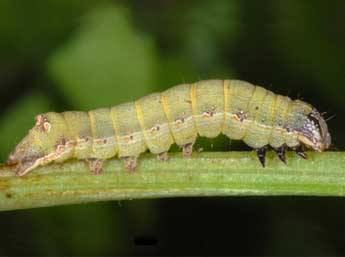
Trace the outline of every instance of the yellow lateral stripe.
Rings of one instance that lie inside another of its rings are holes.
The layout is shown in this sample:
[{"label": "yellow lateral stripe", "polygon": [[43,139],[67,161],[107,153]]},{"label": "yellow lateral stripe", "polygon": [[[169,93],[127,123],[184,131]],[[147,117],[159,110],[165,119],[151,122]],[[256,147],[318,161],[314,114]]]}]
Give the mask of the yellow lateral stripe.
[{"label": "yellow lateral stripe", "polygon": [[136,100],[134,103],[136,112],[140,127],[141,127],[142,132],[144,141],[148,150],[149,148],[150,150],[149,145],[148,143],[149,141],[146,135],[144,123],[143,113],[138,102]]},{"label": "yellow lateral stripe", "polygon": [[119,132],[117,128],[117,124],[114,118],[115,116],[116,118],[116,115],[115,108],[111,107],[110,110],[110,117],[112,121],[114,132],[114,136],[116,140],[116,144],[115,155],[119,152],[120,147],[119,142],[120,144],[119,136]]},{"label": "yellow lateral stripe", "polygon": [[196,122],[194,117],[197,115],[196,98],[196,86],[195,83],[191,84],[190,91],[190,92],[192,107],[192,118],[195,128],[198,134],[198,130]]},{"label": "yellow lateral stripe", "polygon": [[170,131],[170,134],[174,142],[176,142],[174,135],[173,135],[170,123],[171,118],[171,114],[170,112],[168,103],[166,97],[163,93],[160,93],[160,97],[163,108],[163,110],[167,119],[169,131]]},{"label": "yellow lateral stripe", "polygon": [[276,107],[277,103],[278,96],[279,95],[275,94],[275,97],[273,105],[273,111],[271,111],[272,119],[271,129],[268,139],[268,143],[272,142],[271,141],[271,137],[273,132],[273,129],[275,129],[274,124],[276,116],[275,118],[275,116],[277,112],[277,105]]},{"label": "yellow lateral stripe", "polygon": [[89,111],[87,112],[90,120],[90,126],[92,138],[91,139],[92,146],[91,147],[93,153],[95,153],[94,148],[95,131],[95,129],[93,125],[95,122],[92,115],[91,116],[91,111]]},{"label": "yellow lateral stripe", "polygon": [[230,86],[230,80],[223,80],[224,98],[224,120],[222,125],[221,132],[224,132],[224,130],[226,119],[226,115],[228,111],[228,98],[227,96],[229,92],[228,85]]}]

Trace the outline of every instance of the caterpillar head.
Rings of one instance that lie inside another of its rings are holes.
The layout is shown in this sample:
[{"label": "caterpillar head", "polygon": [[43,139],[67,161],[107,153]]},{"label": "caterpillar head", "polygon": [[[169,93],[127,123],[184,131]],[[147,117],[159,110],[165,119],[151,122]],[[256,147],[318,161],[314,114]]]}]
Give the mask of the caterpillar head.
[{"label": "caterpillar head", "polygon": [[298,130],[298,139],[301,143],[309,148],[311,148],[316,151],[320,152],[328,148],[331,144],[331,139],[326,122],[320,113],[313,107],[308,113],[306,113],[301,126]]}]

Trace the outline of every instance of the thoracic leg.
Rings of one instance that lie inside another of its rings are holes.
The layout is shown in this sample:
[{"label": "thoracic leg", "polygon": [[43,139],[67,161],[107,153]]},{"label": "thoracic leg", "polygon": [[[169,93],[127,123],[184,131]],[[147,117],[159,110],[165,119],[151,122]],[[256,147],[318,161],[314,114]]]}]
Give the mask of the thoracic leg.
[{"label": "thoracic leg", "polygon": [[298,155],[304,159],[308,159],[308,157],[306,153],[304,151],[302,147],[302,145],[301,147],[300,145],[296,147],[295,150]]},{"label": "thoracic leg", "polygon": [[192,155],[193,147],[193,143],[189,143],[182,146],[183,155],[184,157],[188,157]]},{"label": "thoracic leg", "polygon": [[124,168],[128,171],[134,171],[137,167],[137,157],[135,156],[130,156],[126,157],[122,157],[122,158],[124,161]]},{"label": "thoracic leg", "polygon": [[256,150],[257,154],[258,157],[260,162],[261,162],[262,166],[265,167],[265,161],[266,147],[261,147],[263,148],[260,148]]},{"label": "thoracic leg", "polygon": [[286,164],[287,164],[286,162],[286,158],[285,154],[286,150],[286,148],[284,145],[278,148],[274,149],[276,153],[280,160]]},{"label": "thoracic leg", "polygon": [[87,158],[86,161],[88,165],[91,172],[95,175],[99,174],[102,170],[104,160],[103,159],[91,158]]}]

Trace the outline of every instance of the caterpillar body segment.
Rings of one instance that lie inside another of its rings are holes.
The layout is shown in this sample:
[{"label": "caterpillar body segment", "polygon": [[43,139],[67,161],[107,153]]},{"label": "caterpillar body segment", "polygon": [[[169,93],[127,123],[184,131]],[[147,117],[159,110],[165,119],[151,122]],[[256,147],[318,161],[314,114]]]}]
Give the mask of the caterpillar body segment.
[{"label": "caterpillar body segment", "polygon": [[214,138],[218,136],[221,132],[223,126],[224,120],[224,84],[222,80],[211,80],[207,81],[203,81],[193,84],[191,88],[192,102],[192,107],[193,117],[195,124],[196,129],[199,135],[210,138]]},{"label": "caterpillar body segment", "polygon": [[265,108],[263,106],[267,94],[267,90],[261,87],[257,86],[255,88],[247,108],[247,119],[248,123],[246,125],[243,140],[247,145],[255,149],[261,148],[268,143],[266,134],[267,135],[272,128],[273,127],[266,126],[263,119],[259,120],[261,111]]},{"label": "caterpillar body segment", "polygon": [[248,109],[249,103],[252,97],[255,87],[247,82],[235,80],[225,81],[224,86],[225,98],[225,121],[223,125],[223,129],[222,133],[232,139],[239,140],[243,139],[245,134],[248,121],[247,117],[248,113]]},{"label": "caterpillar body segment", "polygon": [[114,129],[114,136],[117,140],[118,148],[118,152],[117,154],[120,158],[130,156],[139,156],[143,152],[147,151],[147,145],[145,142],[144,135],[142,131],[141,126],[137,117],[137,110],[135,102],[129,102],[115,106],[111,108],[111,118],[113,123]]},{"label": "caterpillar body segment", "polygon": [[[288,114],[291,101],[291,99],[287,97],[279,95],[276,95],[276,97],[274,105],[274,115],[272,118],[273,121],[272,126],[276,128],[285,128],[283,127],[287,125],[285,121]],[[280,147],[285,144],[286,140],[286,136],[288,136],[286,129],[272,129],[271,132],[268,143],[271,146],[275,149],[279,148]]]},{"label": "caterpillar body segment", "polygon": [[194,120],[193,116],[192,101],[191,84],[183,84],[171,88],[162,93],[162,104],[169,123],[169,127],[172,135],[172,137],[177,145],[182,146],[189,143],[194,143],[197,137],[197,131]]},{"label": "caterpillar body segment", "polygon": [[87,112],[73,111],[67,111],[62,114],[67,124],[72,137],[75,141],[73,156],[74,158],[83,159],[90,158],[93,153],[92,147],[93,147],[93,139],[90,121],[89,115]]},{"label": "caterpillar body segment", "polygon": [[87,112],[89,116],[90,121],[92,136],[92,147],[90,157],[98,159],[107,159],[113,157],[117,152],[117,143],[116,139],[114,135],[114,130],[113,123],[111,117],[111,113],[109,108],[102,108]]},{"label": "caterpillar body segment", "polygon": [[160,93],[155,93],[139,99],[136,103],[137,117],[139,121],[144,137],[144,141],[147,147],[151,153],[157,154],[168,151],[170,147],[174,142],[170,131],[168,119],[166,114],[164,110],[162,98]]},{"label": "caterpillar body segment", "polygon": [[168,151],[173,142],[182,147],[184,156],[191,156],[193,145],[198,135],[213,138],[222,133],[233,139],[243,140],[246,144],[256,149],[259,160],[265,167],[265,154],[267,146],[271,146],[282,161],[286,163],[285,152],[288,147],[293,148],[301,156],[306,158],[302,148],[304,146],[317,151],[322,151],[328,148],[331,142],[330,135],[325,121],[316,109],[304,102],[275,94],[261,87],[239,80],[207,80],[189,84],[182,84],[171,88],[161,93],[153,93],[134,102],[130,102],[107,108],[101,108],[87,112],[71,111],[60,113],[51,112],[37,115],[35,125],[16,147],[9,157],[7,163],[16,165],[17,175],[23,175],[38,166],[47,164],[53,161],[60,162],[73,158],[85,160],[94,174],[100,174],[104,160],[117,156],[123,160],[126,170],[135,170],[137,166],[137,159],[139,155],[147,150],[157,155],[157,159],[163,161],[168,160]]}]

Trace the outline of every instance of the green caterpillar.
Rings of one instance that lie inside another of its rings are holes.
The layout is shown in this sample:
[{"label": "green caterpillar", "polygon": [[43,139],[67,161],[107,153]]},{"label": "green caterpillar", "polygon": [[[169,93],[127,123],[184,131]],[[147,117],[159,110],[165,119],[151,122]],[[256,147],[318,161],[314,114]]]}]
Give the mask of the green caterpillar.
[{"label": "green caterpillar", "polygon": [[40,165],[45,165],[53,161],[62,162],[71,158],[83,159],[87,161],[92,172],[98,174],[102,169],[103,160],[117,156],[124,160],[126,170],[134,170],[137,165],[137,157],[148,149],[161,160],[168,160],[167,152],[173,143],[182,147],[184,156],[191,155],[193,145],[198,135],[210,138],[217,137],[221,132],[232,139],[242,140],[248,145],[256,150],[260,161],[265,167],[265,153],[267,146],[271,146],[277,153],[279,158],[285,162],[285,151],[287,147],[293,148],[301,156],[306,158],[302,145],[320,152],[330,146],[331,140],[325,120],[315,108],[304,102],[275,94],[261,87],[240,80],[207,80],[189,84],[180,84],[161,93],[153,93],[134,102],[130,102],[107,108],[96,109],[88,112],[70,111],[60,113],[50,112],[36,116],[36,124],[15,148],[8,158],[7,164],[14,165],[18,175],[23,175]]}]

